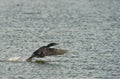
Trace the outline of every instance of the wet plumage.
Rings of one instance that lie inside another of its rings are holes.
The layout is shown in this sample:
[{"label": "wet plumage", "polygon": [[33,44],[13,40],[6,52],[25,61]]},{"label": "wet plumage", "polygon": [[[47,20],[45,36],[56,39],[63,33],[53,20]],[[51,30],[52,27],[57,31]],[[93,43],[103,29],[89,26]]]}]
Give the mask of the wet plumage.
[{"label": "wet plumage", "polygon": [[38,57],[42,58],[46,56],[56,55],[60,55],[65,53],[67,51],[59,49],[51,48],[49,47],[51,47],[59,44],[57,43],[51,43],[46,46],[43,46],[38,49],[34,52],[33,53],[31,56],[31,57],[28,58],[27,61],[31,61],[32,59],[32,58],[36,57],[40,58]]}]

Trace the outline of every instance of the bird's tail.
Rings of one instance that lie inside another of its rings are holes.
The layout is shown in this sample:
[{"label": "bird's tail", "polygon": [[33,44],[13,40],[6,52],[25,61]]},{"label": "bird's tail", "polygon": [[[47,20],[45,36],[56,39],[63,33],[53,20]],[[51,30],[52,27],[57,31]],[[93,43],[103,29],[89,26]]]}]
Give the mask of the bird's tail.
[{"label": "bird's tail", "polygon": [[33,57],[32,55],[31,58],[30,56],[27,60],[26,58],[26,61],[31,62]]},{"label": "bird's tail", "polygon": [[49,47],[54,46],[59,44],[57,43],[51,43],[46,46]]}]

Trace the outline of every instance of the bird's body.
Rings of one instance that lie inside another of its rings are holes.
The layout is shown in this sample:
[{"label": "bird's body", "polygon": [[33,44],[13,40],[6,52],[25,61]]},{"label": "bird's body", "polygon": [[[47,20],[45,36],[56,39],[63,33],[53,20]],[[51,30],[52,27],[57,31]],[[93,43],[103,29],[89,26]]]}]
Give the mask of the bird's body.
[{"label": "bird's body", "polygon": [[52,48],[50,48],[51,46],[58,45],[57,43],[51,43],[46,46],[43,46],[38,49],[34,52],[33,53],[31,56],[31,57],[28,58],[27,61],[31,61],[33,57],[35,57],[40,58],[38,57],[42,58],[46,56],[56,55],[60,55],[65,53],[67,51],[64,50]]}]

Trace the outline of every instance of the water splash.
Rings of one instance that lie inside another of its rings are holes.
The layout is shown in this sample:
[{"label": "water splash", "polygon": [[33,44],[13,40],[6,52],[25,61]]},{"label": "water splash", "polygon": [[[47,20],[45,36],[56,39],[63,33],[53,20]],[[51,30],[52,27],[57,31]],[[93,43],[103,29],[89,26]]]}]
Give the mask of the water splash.
[{"label": "water splash", "polygon": [[20,57],[11,57],[7,59],[9,60],[7,61],[24,61],[26,60]]}]

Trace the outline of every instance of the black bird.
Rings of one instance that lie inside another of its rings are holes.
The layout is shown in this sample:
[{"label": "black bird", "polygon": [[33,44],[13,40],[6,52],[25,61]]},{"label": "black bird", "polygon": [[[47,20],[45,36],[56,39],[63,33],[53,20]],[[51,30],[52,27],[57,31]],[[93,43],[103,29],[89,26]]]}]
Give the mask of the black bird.
[{"label": "black bird", "polygon": [[67,51],[59,49],[51,48],[50,47],[57,45],[59,44],[57,43],[51,43],[46,46],[43,46],[38,49],[34,52],[33,53],[26,61],[31,61],[33,57],[35,57],[40,58],[38,57],[42,58],[46,56],[56,55],[60,55],[65,53]]}]

